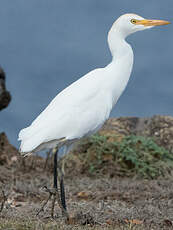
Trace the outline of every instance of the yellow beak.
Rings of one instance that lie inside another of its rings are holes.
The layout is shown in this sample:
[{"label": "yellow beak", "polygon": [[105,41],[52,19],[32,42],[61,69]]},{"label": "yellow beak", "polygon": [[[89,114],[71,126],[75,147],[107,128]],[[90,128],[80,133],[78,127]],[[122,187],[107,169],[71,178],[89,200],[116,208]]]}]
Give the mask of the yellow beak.
[{"label": "yellow beak", "polygon": [[170,22],[169,21],[161,20],[152,20],[146,19],[144,20],[139,20],[135,23],[138,25],[151,26],[157,26],[170,24]]}]

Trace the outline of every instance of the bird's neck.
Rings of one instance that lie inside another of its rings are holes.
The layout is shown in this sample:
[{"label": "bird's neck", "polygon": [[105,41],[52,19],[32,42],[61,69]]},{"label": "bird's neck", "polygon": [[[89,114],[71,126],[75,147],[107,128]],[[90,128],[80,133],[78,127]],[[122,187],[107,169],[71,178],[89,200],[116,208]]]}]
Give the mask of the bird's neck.
[{"label": "bird's neck", "polygon": [[[112,61],[109,66],[112,68],[113,68],[113,72],[118,73],[116,74],[121,75],[121,79],[123,77],[128,79],[130,76],[133,64],[133,51],[130,45],[126,42],[125,37],[126,39],[126,35],[121,32],[117,27],[116,29],[116,25],[115,23],[109,32],[108,37],[108,42],[109,46],[112,56]],[[120,70],[120,74],[119,72]]]},{"label": "bird's neck", "polygon": [[112,54],[112,61],[107,67],[108,74],[106,75],[109,80],[107,84],[109,84],[109,89],[112,93],[113,106],[115,104],[119,97],[121,95],[127,84],[132,70],[133,62],[133,52],[131,46],[125,41],[125,37],[123,37],[117,30],[117,34],[114,30],[112,34],[110,30],[108,38],[109,47]]},{"label": "bird's neck", "polygon": [[109,48],[111,52],[113,60],[113,61],[119,58],[121,58],[131,53],[132,55],[133,53],[131,46],[125,41],[126,36],[120,32],[118,28],[115,27],[117,26],[113,26],[109,32],[108,37],[108,42]]}]

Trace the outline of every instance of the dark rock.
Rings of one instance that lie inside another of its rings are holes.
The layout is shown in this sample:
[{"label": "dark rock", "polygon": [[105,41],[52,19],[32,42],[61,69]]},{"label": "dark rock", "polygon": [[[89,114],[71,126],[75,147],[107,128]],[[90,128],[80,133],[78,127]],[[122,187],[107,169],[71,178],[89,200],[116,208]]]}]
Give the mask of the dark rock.
[{"label": "dark rock", "polygon": [[1,110],[7,107],[9,104],[11,100],[11,96],[9,92],[6,90],[5,81],[5,73],[1,67],[0,69],[0,110]]}]

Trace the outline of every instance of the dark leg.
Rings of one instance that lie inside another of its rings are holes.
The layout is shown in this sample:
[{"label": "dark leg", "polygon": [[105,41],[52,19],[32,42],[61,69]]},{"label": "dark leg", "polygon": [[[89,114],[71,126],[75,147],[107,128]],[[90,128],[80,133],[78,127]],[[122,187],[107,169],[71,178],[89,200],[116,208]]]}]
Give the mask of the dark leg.
[{"label": "dark leg", "polygon": [[57,173],[58,159],[58,148],[53,150],[54,158],[54,166],[53,171],[54,175],[53,182],[53,197],[52,204],[51,215],[52,219],[54,216],[54,210],[56,198],[61,209],[62,206],[59,195],[57,182],[58,172]]},{"label": "dark leg", "polygon": [[[54,191],[55,191],[52,203],[52,211],[51,213],[53,218],[54,210],[55,200],[57,199],[59,205],[62,211],[62,215],[66,216],[68,219],[68,214],[66,209],[65,192],[63,180],[63,174],[61,169],[58,164],[58,148],[54,154]],[[57,177],[59,181],[60,192],[60,194],[59,196],[57,181]]]},{"label": "dark leg", "polygon": [[65,192],[64,184],[63,179],[63,174],[60,180],[60,186],[61,200],[62,205],[65,211],[67,210],[66,205]]},{"label": "dark leg", "polygon": [[[44,208],[45,206],[48,202],[51,197],[53,197],[52,201],[51,216],[53,219],[54,217],[54,213],[55,201],[57,200],[58,203],[62,211],[62,213],[68,220],[68,213],[67,213],[65,197],[65,192],[63,180],[63,174],[61,168],[58,168],[58,149],[56,148],[57,149],[53,149],[54,160],[53,175],[54,173],[53,184],[53,189],[49,189],[46,187],[44,187],[45,191],[46,191],[50,194],[49,195],[48,199],[44,203],[41,209],[38,211],[37,215],[42,211],[44,211]],[[58,181],[59,179],[60,190],[60,194],[59,195],[58,186]],[[57,179],[58,177],[58,180]]]},{"label": "dark leg", "polygon": [[59,205],[60,203],[60,207],[61,207],[59,193],[58,194],[57,178],[57,163],[58,153],[58,149],[53,149],[53,152],[52,150],[54,157],[53,172],[54,176],[53,181],[53,189],[50,189],[45,186],[44,186],[43,190],[49,193],[49,197],[48,198],[43,204],[41,208],[37,213],[36,215],[40,215],[38,214],[42,211],[44,211],[44,208],[50,199],[52,198],[51,216],[53,219],[54,217],[54,212],[55,202],[57,198]]},{"label": "dark leg", "polygon": [[57,160],[58,152],[58,148],[54,154],[54,182],[53,187],[56,189],[58,189],[57,184]]},{"label": "dark leg", "polygon": [[1,213],[3,209],[6,201],[7,201],[7,196],[5,194],[4,190],[2,190],[3,200],[1,204],[0,211]]},{"label": "dark leg", "polygon": [[65,194],[64,181],[64,175],[60,166],[59,167],[59,163],[57,166],[58,170],[58,176],[60,191],[60,204],[59,204],[61,208],[62,212],[62,215],[66,216],[68,219],[68,216],[66,204]]}]

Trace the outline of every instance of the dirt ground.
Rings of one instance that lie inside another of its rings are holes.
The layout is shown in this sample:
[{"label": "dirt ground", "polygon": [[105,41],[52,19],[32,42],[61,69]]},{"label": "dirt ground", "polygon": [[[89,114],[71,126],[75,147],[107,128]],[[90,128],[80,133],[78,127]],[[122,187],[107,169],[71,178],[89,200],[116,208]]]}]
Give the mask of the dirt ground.
[{"label": "dirt ground", "polygon": [[[72,156],[73,161],[66,159],[70,162],[66,168],[65,185],[68,212],[70,217],[68,221],[61,215],[61,210],[57,203],[55,206],[55,216],[53,220],[50,216],[51,210],[51,199],[43,211],[37,216],[38,211],[48,195],[42,188],[46,186],[51,188],[53,180],[52,164],[53,159],[46,160],[46,159],[35,155],[23,159],[18,152],[9,142],[5,134],[1,132],[0,137],[0,230],[32,230],[71,230],[82,229],[87,230],[91,229],[95,230],[105,229],[126,230],[130,229],[137,230],[146,230],[173,229],[173,185],[172,172],[168,178],[161,178],[153,180],[140,179],[134,176],[124,177],[120,174],[114,173],[97,174],[92,176],[86,172],[86,168],[82,169],[83,166],[76,155]],[[138,128],[134,129],[134,119],[116,119],[108,121],[106,132],[109,130],[109,121],[111,123],[109,132],[116,132],[125,131],[124,127],[129,128],[130,132],[133,130],[140,130],[141,122],[137,122]],[[159,143],[163,142],[167,143],[168,147],[172,146],[172,136],[168,134],[172,126],[165,125],[165,117],[163,122],[154,122],[158,125],[163,123],[162,128],[157,128],[160,130]],[[143,122],[147,127],[147,131],[151,125],[151,130],[157,130],[153,124]],[[103,166],[108,167],[107,173],[114,169],[109,162]],[[168,117],[167,120],[173,123],[173,118]],[[120,131],[112,130],[119,127]],[[170,138],[165,139],[168,135]],[[164,142],[168,139],[170,141]]]},{"label": "dirt ground", "polygon": [[48,164],[45,168],[45,159],[35,156],[23,159],[18,158],[14,155],[9,163],[0,166],[0,184],[1,190],[0,200],[2,210],[0,214],[0,229],[73,229],[151,229],[173,229],[173,179],[143,180],[132,178],[123,178],[117,177],[111,178],[107,176],[101,177],[88,177],[84,175],[66,175],[65,182],[68,211],[70,215],[70,222],[66,223],[65,219],[62,216],[61,211],[57,203],[55,210],[56,215],[54,219],[50,218],[51,204],[50,200],[44,211],[37,216],[36,215],[42,203],[49,195],[41,189],[44,185],[51,187],[53,178],[51,170]]}]

